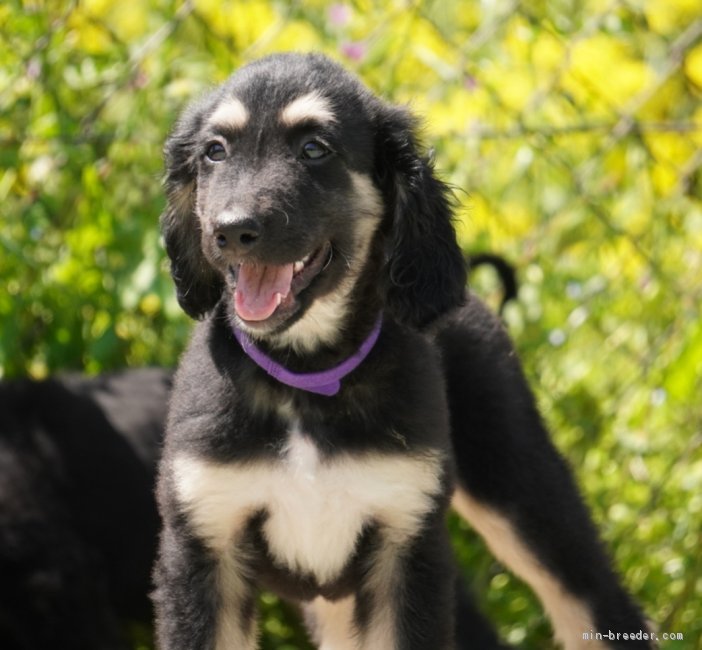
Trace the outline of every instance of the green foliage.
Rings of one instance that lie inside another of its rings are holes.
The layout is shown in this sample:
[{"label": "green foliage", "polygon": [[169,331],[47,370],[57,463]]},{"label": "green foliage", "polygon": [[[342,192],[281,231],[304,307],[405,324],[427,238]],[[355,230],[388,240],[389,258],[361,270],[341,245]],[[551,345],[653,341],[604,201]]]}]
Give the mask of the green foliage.
[{"label": "green foliage", "polygon": [[[702,372],[702,102],[702,6],[694,0],[480,2],[476,0],[358,1],[348,4],[252,0],[213,0],[132,2],[11,0],[0,5],[0,247],[0,373],[42,376],[61,369],[82,368],[94,372],[125,365],[174,364],[191,326],[177,309],[157,233],[157,217],[163,205],[160,151],[169,127],[185,101],[223,79],[241,63],[271,51],[322,49],[358,72],[372,88],[394,101],[407,103],[426,120],[425,139],[435,147],[439,170],[459,191],[460,235],[467,249],[500,252],[512,260],[520,271],[520,301],[508,309],[507,319],[556,440],[572,462],[621,573],[661,630],[683,632],[686,640],[662,646],[683,649],[702,648],[702,406],[699,397]],[[480,541],[460,523],[451,521],[458,554],[505,636],[527,648],[549,648],[549,628],[532,595],[487,555]],[[278,600],[265,596],[263,629],[266,648],[305,648],[300,632]],[[483,272],[475,278],[477,289],[488,294],[495,283]]]}]

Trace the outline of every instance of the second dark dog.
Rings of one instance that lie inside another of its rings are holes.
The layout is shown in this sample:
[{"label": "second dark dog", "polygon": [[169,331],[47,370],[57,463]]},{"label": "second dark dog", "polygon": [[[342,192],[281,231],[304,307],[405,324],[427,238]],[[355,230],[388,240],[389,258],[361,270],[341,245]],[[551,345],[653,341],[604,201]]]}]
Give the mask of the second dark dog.
[{"label": "second dark dog", "polygon": [[41,381],[17,380],[0,382],[0,646],[5,650],[45,650],[49,648],[71,648],[75,650],[126,650],[131,647],[124,626],[135,621],[149,627],[153,615],[148,596],[151,589],[150,575],[156,547],[158,520],[153,492],[156,463],[160,448],[172,372],[158,369],[120,371],[98,377],[71,375]]}]

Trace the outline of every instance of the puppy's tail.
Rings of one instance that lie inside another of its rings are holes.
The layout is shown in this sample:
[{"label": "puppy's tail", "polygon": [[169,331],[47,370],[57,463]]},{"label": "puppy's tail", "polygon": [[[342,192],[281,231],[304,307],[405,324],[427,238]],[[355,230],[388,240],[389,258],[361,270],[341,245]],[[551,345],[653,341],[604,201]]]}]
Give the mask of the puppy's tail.
[{"label": "puppy's tail", "polygon": [[517,297],[518,285],[514,266],[498,255],[490,253],[478,253],[469,256],[468,261],[470,272],[480,266],[489,266],[495,269],[502,285],[503,293],[499,308],[499,314],[502,315],[506,305]]}]

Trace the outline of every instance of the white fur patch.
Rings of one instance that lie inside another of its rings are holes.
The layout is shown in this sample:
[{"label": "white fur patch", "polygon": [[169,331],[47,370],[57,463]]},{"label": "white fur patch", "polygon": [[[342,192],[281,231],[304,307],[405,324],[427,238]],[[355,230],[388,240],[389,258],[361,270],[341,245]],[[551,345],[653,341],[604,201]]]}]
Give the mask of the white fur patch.
[{"label": "white fur patch", "polygon": [[454,494],[452,504],[455,510],[472,525],[475,530],[482,536],[494,555],[518,576],[528,583],[540,599],[552,621],[555,637],[566,650],[576,650],[587,649],[591,650],[604,649],[606,645],[596,641],[583,640],[583,633],[594,629],[593,617],[586,604],[570,593],[566,589],[539,561],[521,540],[510,522],[496,511],[480,503],[463,490],[458,489]]},{"label": "white fur patch", "polygon": [[308,627],[312,632],[313,639],[319,650],[361,650],[358,635],[353,623],[355,599],[352,595],[334,602],[331,602],[321,597],[314,599],[311,603],[304,605],[305,616]]},{"label": "white fur patch", "polygon": [[368,629],[364,631],[361,648],[396,649],[397,645],[396,633],[397,623],[395,606],[401,589],[399,578],[403,570],[399,565],[400,549],[392,544],[384,544],[374,562],[374,570],[370,577],[369,586],[378,605],[371,613]]},{"label": "white fur patch", "polygon": [[389,650],[396,648],[396,604],[400,590],[398,577],[402,571],[398,564],[398,559],[401,555],[401,549],[393,544],[386,543],[380,549],[375,559],[373,571],[369,574],[366,586],[372,593],[375,603],[366,626],[362,629],[357,629],[354,624],[354,617],[356,601],[355,597],[351,596],[335,602],[331,602],[319,597],[304,607],[306,621],[320,650],[364,650],[368,649]]},{"label": "white fur patch", "polygon": [[331,107],[329,100],[316,91],[313,91],[295,99],[282,109],[279,116],[280,121],[284,126],[291,127],[302,122],[309,121],[314,121],[324,124],[336,121],[336,117]]},{"label": "white fur patch", "polygon": [[316,300],[302,317],[291,326],[278,335],[272,342],[278,348],[291,347],[298,352],[305,353],[313,352],[321,345],[332,346],[337,342],[341,333],[340,326],[348,312],[349,295],[355,282],[355,278],[344,279],[342,286],[332,293]]},{"label": "white fur patch", "polygon": [[331,460],[321,459],[314,443],[301,432],[293,429],[278,461],[220,464],[185,455],[175,458],[173,467],[178,497],[189,512],[194,528],[212,549],[221,554],[235,543],[236,537],[253,514],[264,509],[268,515],[263,526],[263,532],[273,558],[293,570],[312,573],[320,583],[328,583],[339,575],[354,552],[356,540],[366,523],[378,522],[387,541],[396,545],[402,544],[417,532],[425,515],[434,507],[433,498],[441,489],[441,465],[437,455],[389,455],[369,454],[343,455]]},{"label": "white fur patch", "polygon": [[312,352],[322,345],[332,345],[337,342],[342,330],[342,324],[348,315],[350,295],[368,259],[371,243],[381,219],[383,207],[382,198],[379,191],[368,176],[355,172],[351,172],[356,216],[358,220],[356,244],[353,251],[341,251],[336,254],[344,255],[347,271],[340,285],[330,294],[317,299],[309,308],[303,317],[271,341],[276,347],[291,347],[299,352]]},{"label": "white fur patch", "polygon": [[235,98],[230,98],[218,106],[208,120],[213,127],[217,127],[237,130],[242,128],[247,124],[249,117],[248,111],[242,102]]},{"label": "white fur patch", "polygon": [[250,589],[243,577],[243,568],[240,555],[231,551],[219,557],[218,578],[218,586],[221,602],[217,617],[217,631],[215,645],[215,650],[230,650],[234,648],[241,650],[254,650],[257,646],[257,632],[255,620],[243,620],[243,598],[247,596]]}]

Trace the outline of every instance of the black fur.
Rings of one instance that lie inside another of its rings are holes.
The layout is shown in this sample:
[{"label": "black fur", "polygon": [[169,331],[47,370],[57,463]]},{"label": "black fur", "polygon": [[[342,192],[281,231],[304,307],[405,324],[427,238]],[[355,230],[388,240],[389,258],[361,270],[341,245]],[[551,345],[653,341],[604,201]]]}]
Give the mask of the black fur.
[{"label": "black fur", "polygon": [[463,302],[466,273],[464,262],[457,250],[448,187],[434,176],[431,162],[419,152],[414,133],[416,129],[415,121],[403,109],[384,107],[378,126],[375,177],[386,200],[389,212],[387,224],[388,229],[389,260],[383,276],[387,286],[387,305],[401,322],[421,326]]},{"label": "black fur", "polygon": [[158,520],[153,494],[156,462],[160,446],[171,372],[153,369],[123,372],[92,378],[71,375],[39,382],[20,380],[0,382],[0,647],[6,650],[43,650],[47,648],[74,648],[78,650],[125,650],[130,646],[125,628],[127,622],[149,625],[152,617],[149,599],[151,566],[155,555]]},{"label": "black fur", "polygon": [[491,253],[479,253],[470,255],[469,260],[471,274],[477,268],[483,266],[493,267],[500,281],[503,293],[499,305],[499,313],[502,315],[507,304],[517,298],[518,286],[515,268],[504,258],[498,255]]},{"label": "black fur", "polygon": [[[166,147],[168,205],[161,222],[181,306],[200,322],[177,373],[159,482],[159,504],[164,523],[156,580],[157,633],[161,650],[255,648],[253,602],[257,589],[266,588],[314,609],[313,637],[328,638],[326,607],[339,613],[350,602],[347,630],[359,648],[446,649],[469,646],[455,639],[453,565],[443,518],[455,487],[516,534],[535,566],[603,632],[645,629],[643,618],[616,581],[567,468],[546,435],[512,349],[498,322],[464,289],[466,270],[452,224],[449,194],[416,141],[415,122],[405,110],[380,101],[340,67],[319,55],[275,55],[247,66],[183,114]],[[384,317],[380,337],[365,361],[342,381],[340,393],[328,398],[281,384],[252,362],[235,339],[232,328],[244,330],[262,351],[293,372],[325,371],[355,353],[381,311]],[[500,647],[496,638],[472,612],[481,648]],[[561,632],[573,648],[587,631],[571,624]],[[328,504],[341,490],[334,477],[341,471],[347,492],[336,510]],[[330,541],[352,544],[339,564]],[[365,482],[378,486],[371,503],[364,501]],[[394,489],[392,516],[382,509]],[[291,119],[285,110],[307,97]],[[317,487],[312,491],[302,477],[311,476]],[[487,543],[507,543],[507,534]]]}]

